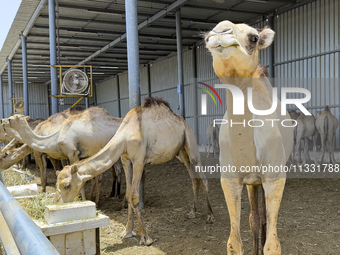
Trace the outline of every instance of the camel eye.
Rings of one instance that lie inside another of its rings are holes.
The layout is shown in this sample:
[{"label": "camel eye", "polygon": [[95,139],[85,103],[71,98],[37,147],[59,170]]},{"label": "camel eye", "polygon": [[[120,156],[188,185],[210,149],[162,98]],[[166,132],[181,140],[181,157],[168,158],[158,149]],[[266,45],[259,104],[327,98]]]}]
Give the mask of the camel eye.
[{"label": "camel eye", "polygon": [[249,42],[256,43],[258,40],[258,36],[251,36],[249,40],[251,41]]},{"label": "camel eye", "polygon": [[72,184],[68,183],[64,185],[64,189],[68,189],[72,186],[70,185]]}]

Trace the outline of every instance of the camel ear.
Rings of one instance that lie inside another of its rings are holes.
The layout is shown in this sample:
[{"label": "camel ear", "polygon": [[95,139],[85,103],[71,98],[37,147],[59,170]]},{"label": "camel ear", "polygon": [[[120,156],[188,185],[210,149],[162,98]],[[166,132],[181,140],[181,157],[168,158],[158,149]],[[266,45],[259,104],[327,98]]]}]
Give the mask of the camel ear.
[{"label": "camel ear", "polygon": [[29,116],[25,116],[26,121],[27,121],[31,118]]},{"label": "camel ear", "polygon": [[275,32],[269,28],[264,28],[259,34],[259,41],[258,46],[259,44],[259,50],[264,49],[271,45],[271,42],[272,44],[274,38]]},{"label": "camel ear", "polygon": [[71,168],[71,173],[72,175],[77,173],[78,171],[78,166],[76,165],[72,165]]}]

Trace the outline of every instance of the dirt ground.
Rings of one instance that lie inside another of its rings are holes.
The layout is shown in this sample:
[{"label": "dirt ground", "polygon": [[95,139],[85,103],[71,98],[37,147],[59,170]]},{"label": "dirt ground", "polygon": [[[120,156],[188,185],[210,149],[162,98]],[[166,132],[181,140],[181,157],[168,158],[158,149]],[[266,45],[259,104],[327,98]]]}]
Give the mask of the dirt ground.
[{"label": "dirt ground", "polygon": [[[178,160],[173,160],[165,164],[154,166],[146,166],[145,208],[142,212],[142,217],[151,237],[154,241],[153,245],[146,247],[139,245],[138,225],[135,220],[135,237],[121,240],[119,237],[127,221],[127,209],[122,209],[121,200],[114,200],[108,197],[111,190],[112,180],[111,171],[105,172],[98,209],[110,217],[110,226],[101,228],[101,248],[102,254],[199,254],[226,254],[227,241],[229,234],[229,217],[219,179],[209,179],[209,192],[215,219],[215,223],[211,225],[205,224],[206,214],[206,205],[204,193],[200,190],[197,218],[193,219],[188,219],[184,216],[189,212],[192,204],[193,196],[191,181],[185,168]],[[321,255],[333,255],[340,254],[339,240],[340,236],[340,179],[288,179],[286,185],[278,219],[278,235],[280,239],[283,255],[296,254]],[[252,235],[250,231],[248,220],[250,209],[245,187],[242,196],[242,208],[241,231],[244,248],[244,254],[252,254]],[[48,174],[48,192],[54,192],[55,180],[52,169]],[[202,163],[208,165],[218,164],[218,160],[211,157],[205,158],[206,154],[202,152]],[[30,165],[31,172],[36,176],[36,182],[40,183],[39,172],[34,170],[34,165]],[[125,192],[125,177],[123,177],[122,191]],[[86,187],[87,195],[90,187],[88,183]]]}]

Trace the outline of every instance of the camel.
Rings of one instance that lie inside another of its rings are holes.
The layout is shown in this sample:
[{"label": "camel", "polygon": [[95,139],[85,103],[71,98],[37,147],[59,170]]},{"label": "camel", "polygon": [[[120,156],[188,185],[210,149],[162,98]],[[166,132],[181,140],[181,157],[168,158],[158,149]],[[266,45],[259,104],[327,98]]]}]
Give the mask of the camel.
[{"label": "camel", "polygon": [[324,110],[325,111],[321,111],[317,112],[317,118],[315,123],[316,127],[316,128],[320,134],[321,138],[321,149],[322,153],[321,164],[323,164],[325,150],[326,144],[326,138],[327,136],[328,144],[328,150],[330,157],[330,161],[331,165],[336,163],[334,155],[334,148],[335,132],[338,127],[338,121],[336,117],[331,113],[329,108],[327,105]]},{"label": "camel", "polygon": [[[62,122],[55,133],[45,136],[41,136],[34,133],[29,127],[25,117],[21,115],[15,115],[9,118],[7,124],[5,124],[6,131],[12,129],[18,133],[23,141],[36,151],[42,152],[47,154],[54,159],[69,159],[71,164],[82,159],[90,156],[96,153],[107,144],[107,143],[114,135],[121,123],[122,119],[111,117],[106,110],[98,107],[92,107],[80,113],[70,116]],[[99,199],[100,181],[100,177],[96,178],[97,188],[95,201],[98,205]],[[94,183],[91,186],[91,196],[92,196]],[[82,193],[83,200],[85,198],[84,192]],[[45,182],[43,186],[47,186]]]},{"label": "camel", "polygon": [[[220,136],[220,166],[233,166],[239,171],[221,172],[221,183],[229,213],[231,229],[227,247],[227,253],[235,255],[243,254],[243,248],[240,230],[241,204],[241,194],[244,184],[246,184],[251,208],[249,220],[253,237],[253,255],[258,254],[259,248],[259,231],[262,227],[261,245],[264,255],[281,255],[281,248],[277,233],[277,218],[285,184],[286,174],[281,171],[276,173],[260,171],[262,166],[285,166],[293,147],[293,128],[281,126],[279,121],[266,123],[261,127],[254,127],[248,124],[253,119],[265,121],[265,119],[276,119],[281,121],[288,118],[280,115],[281,107],[278,99],[276,111],[268,115],[257,115],[252,113],[248,104],[244,103],[244,114],[239,115],[234,113],[232,92],[227,89],[227,110],[223,118],[230,124],[221,125]],[[212,55],[214,71],[223,84],[232,84],[234,89],[243,94],[246,100],[252,88],[252,105],[257,110],[270,110],[273,103],[272,87],[266,76],[266,70],[258,64],[258,51],[271,45],[275,32],[269,28],[264,28],[261,32],[245,24],[234,24],[229,21],[221,21],[209,32],[205,36],[206,47]],[[262,187],[262,206],[260,215],[258,209],[258,192],[260,183]],[[251,171],[241,171],[247,168]],[[244,125],[236,123],[245,123]]]},{"label": "camel", "polygon": [[214,119],[209,126],[207,130],[208,138],[208,150],[207,157],[209,156],[210,152],[210,145],[212,146],[213,150],[213,157],[217,157],[216,156],[218,153],[219,148],[218,145],[219,129],[217,125],[214,126]]},{"label": "camel", "polygon": [[303,138],[304,142],[304,163],[308,163],[311,161],[310,158],[308,150],[309,150],[309,137],[312,136],[313,138],[314,163],[317,164],[316,155],[316,145],[318,137],[318,131],[315,126],[315,117],[312,115],[307,116],[301,112],[299,116],[296,120],[297,122],[297,126],[295,126],[294,131],[294,150],[293,148],[295,159],[297,156],[297,163],[300,164],[301,162],[301,141]]},{"label": "camel", "polygon": [[64,168],[58,176],[57,181],[56,201],[63,202],[69,202],[76,196],[86,181],[102,173],[121,157],[126,178],[126,197],[128,201],[128,222],[126,226],[126,230],[121,235],[122,238],[128,238],[133,236],[133,209],[135,213],[139,224],[139,232],[141,239],[140,243],[146,245],[152,245],[152,241],[144,227],[139,208],[139,189],[145,163],[146,164],[162,164],[176,157],[184,164],[192,179],[194,195],[194,201],[192,209],[188,216],[191,218],[195,217],[199,187],[201,185],[206,196],[208,211],[207,223],[212,223],[214,219],[208,195],[207,179],[203,173],[195,173],[194,166],[200,166],[201,163],[196,140],[193,132],[183,118],[172,111],[168,103],[160,99],[150,97],[145,99],[144,105],[134,108],[127,113],[115,135],[103,149],[91,157]]},{"label": "camel", "polygon": [[[39,135],[48,135],[54,132],[59,129],[64,120],[68,118],[71,115],[77,114],[83,111],[83,108],[78,107],[68,109],[63,112],[55,114],[51,116],[46,120],[40,123],[35,127],[34,132]],[[41,178],[41,183],[43,192],[46,192],[46,171],[47,167],[46,156],[45,154],[35,150],[33,150],[34,157],[37,164],[40,170]],[[17,131],[9,127],[5,130],[5,125],[1,125],[3,132],[5,132],[10,136],[15,139],[24,143],[21,137]],[[24,153],[22,154],[15,153],[15,157],[10,155],[6,156],[6,166],[11,162],[16,163],[13,159],[21,158],[22,155],[28,153],[27,145],[22,150],[18,150],[18,152]],[[48,155],[51,162],[54,168],[55,172],[60,169],[59,165],[59,161]],[[3,118],[2,122],[3,124],[7,121]]]}]

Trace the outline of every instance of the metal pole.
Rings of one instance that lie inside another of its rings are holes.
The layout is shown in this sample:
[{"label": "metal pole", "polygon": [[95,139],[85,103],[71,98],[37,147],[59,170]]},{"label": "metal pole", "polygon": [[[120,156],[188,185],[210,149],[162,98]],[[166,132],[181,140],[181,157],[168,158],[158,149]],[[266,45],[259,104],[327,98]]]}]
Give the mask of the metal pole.
[{"label": "metal pole", "polygon": [[[274,78],[275,75],[274,70],[274,53],[275,55],[274,46],[274,41],[269,47],[269,77]],[[268,17],[268,24],[271,29],[274,29],[274,15]]]},{"label": "metal pole", "polygon": [[10,193],[4,185],[4,184],[0,182],[0,209],[13,236],[20,252],[24,255],[32,254],[37,255],[46,255],[59,254],[53,245],[49,241],[34,222],[27,214],[24,210],[16,200]]},{"label": "metal pole", "polygon": [[8,65],[8,82],[9,104],[10,114],[13,114],[14,112],[14,106],[12,101],[11,98],[14,98],[13,88],[12,71],[12,61],[8,60],[7,59]]},{"label": "metal pole", "polygon": [[0,118],[3,119],[4,117],[4,109],[3,94],[3,86],[2,79],[2,75],[0,75]]},{"label": "metal pole", "polygon": [[184,86],[183,69],[182,48],[182,40],[181,19],[181,11],[182,10],[178,9],[175,14],[176,18],[176,30],[177,48],[177,52],[178,72],[178,87],[179,101],[180,115],[185,119],[184,95]]},{"label": "metal pole", "polygon": [[[50,65],[56,65],[57,63],[56,41],[56,34],[55,13],[55,0],[48,0],[49,18],[49,31],[50,53]],[[51,95],[57,95],[58,93],[57,67],[50,67],[51,71]],[[54,114],[58,112],[58,101],[56,97],[52,97],[51,100],[51,106],[52,104],[51,110],[52,114]]]},{"label": "metal pole", "polygon": [[129,90],[129,103],[130,109],[140,106],[140,83],[139,60],[139,52],[138,33],[138,29],[137,6],[137,0],[125,0],[126,24],[127,38],[128,68]]},{"label": "metal pole", "polygon": [[21,36],[22,44],[22,61],[23,79],[23,87],[24,105],[24,115],[27,116],[29,115],[29,105],[28,86],[28,81],[27,62],[27,47],[26,38],[25,36]]},{"label": "metal pole", "polygon": [[193,88],[192,86],[193,91],[192,95],[193,103],[192,107],[193,111],[194,123],[193,128],[194,126],[194,132],[196,136],[197,143],[199,142],[198,139],[199,139],[198,132],[198,113],[197,94],[197,63],[196,46],[194,46],[192,50],[193,71]]},{"label": "metal pole", "polygon": [[151,66],[149,63],[147,66],[147,72],[148,88],[148,97],[151,97]]},{"label": "metal pole", "polygon": [[123,117],[121,115],[121,109],[120,94],[120,86],[119,81],[119,77],[117,74],[116,78],[117,90],[117,96],[118,110],[118,114],[119,118]]}]

